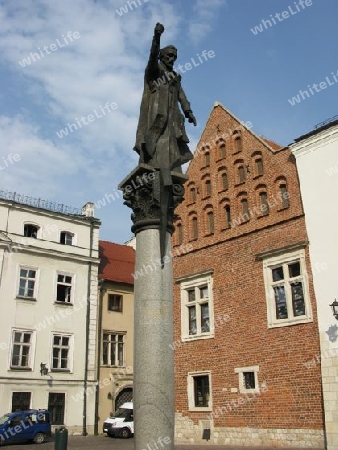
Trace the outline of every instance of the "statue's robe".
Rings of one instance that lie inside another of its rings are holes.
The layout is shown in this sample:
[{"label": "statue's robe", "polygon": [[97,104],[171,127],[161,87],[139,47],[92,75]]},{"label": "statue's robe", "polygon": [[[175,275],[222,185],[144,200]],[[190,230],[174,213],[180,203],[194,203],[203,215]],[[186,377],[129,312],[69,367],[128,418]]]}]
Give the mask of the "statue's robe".
[{"label": "statue's robe", "polygon": [[157,60],[157,54],[151,53],[149,61],[145,71],[144,90],[140,110],[140,114],[136,137],[136,143],[134,148],[140,155],[140,162],[145,162],[164,172],[172,170],[182,172],[181,166],[193,158],[193,154],[190,151],[188,145],[189,140],[186,133],[184,124],[185,118],[180,109],[179,103],[184,113],[190,112],[190,105],[181,85],[181,76],[174,71],[169,72],[163,64]]}]

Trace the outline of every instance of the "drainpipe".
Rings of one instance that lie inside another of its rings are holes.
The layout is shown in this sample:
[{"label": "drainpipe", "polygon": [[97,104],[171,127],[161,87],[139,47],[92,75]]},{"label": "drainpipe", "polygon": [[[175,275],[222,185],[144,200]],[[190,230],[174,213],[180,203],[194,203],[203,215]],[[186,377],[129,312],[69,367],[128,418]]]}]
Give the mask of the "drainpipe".
[{"label": "drainpipe", "polygon": [[[82,436],[87,436],[87,395],[88,373],[88,365],[89,343],[89,337],[90,315],[90,305],[91,285],[92,263],[93,262],[89,261],[88,268],[87,291],[87,297],[86,320],[86,325],[85,348],[85,361],[84,382],[83,421],[83,425]],[[90,222],[90,238],[89,257],[92,257],[93,244],[94,218],[89,218]]]},{"label": "drainpipe", "polygon": [[99,387],[100,375],[101,353],[101,340],[102,324],[103,302],[103,295],[105,291],[103,288],[105,279],[100,279],[98,284],[99,286],[99,308],[98,321],[97,344],[97,373],[96,377],[98,382],[96,386],[95,397],[95,412],[94,431],[94,435],[98,435],[99,409]]}]

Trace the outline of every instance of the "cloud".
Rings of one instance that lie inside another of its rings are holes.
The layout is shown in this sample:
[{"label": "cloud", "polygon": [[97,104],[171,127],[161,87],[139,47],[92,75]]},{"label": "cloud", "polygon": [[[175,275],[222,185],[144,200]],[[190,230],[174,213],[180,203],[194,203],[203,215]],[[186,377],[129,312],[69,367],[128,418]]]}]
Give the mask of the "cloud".
[{"label": "cloud", "polygon": [[[165,23],[165,32],[162,37],[163,46],[192,31],[192,24],[199,24],[203,36],[210,30],[212,19],[221,2],[213,0],[206,6],[199,0],[195,2],[193,17],[187,29],[180,13],[182,6],[162,0],[150,0],[120,17],[115,10],[126,4],[126,0],[71,0],[61,0],[54,2],[47,0],[15,0],[15,2],[0,2],[0,75],[6,88],[0,93],[2,108],[0,119],[0,153],[5,158],[10,153],[20,155],[20,161],[1,171],[0,189],[19,191],[36,196],[43,196],[59,202],[80,206],[90,199],[97,199],[114,188],[137,163],[137,156],[133,149],[143,86],[144,69],[148,58],[154,25],[158,22]],[[98,109],[109,101],[117,103],[117,109],[61,139],[55,134],[68,125]],[[31,53],[38,53],[42,57],[23,67],[18,62],[31,57]],[[80,37],[71,41],[66,37],[69,31],[79,33]],[[50,49],[53,44],[57,46],[57,50],[47,54],[44,48]]]},{"label": "cloud", "polygon": [[203,0],[196,0],[193,9],[192,19],[189,25],[189,36],[195,44],[199,43],[201,41],[206,37],[208,33],[212,31],[213,25],[213,20],[218,16],[220,8],[226,6],[226,1],[222,0],[211,0],[207,1]]}]

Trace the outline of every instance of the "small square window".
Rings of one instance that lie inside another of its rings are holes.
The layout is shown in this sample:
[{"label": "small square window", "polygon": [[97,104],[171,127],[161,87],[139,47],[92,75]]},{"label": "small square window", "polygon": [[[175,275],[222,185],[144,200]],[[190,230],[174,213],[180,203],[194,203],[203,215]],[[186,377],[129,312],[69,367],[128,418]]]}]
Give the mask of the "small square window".
[{"label": "small square window", "polygon": [[121,295],[113,294],[109,294],[108,297],[108,309],[109,311],[122,312],[123,310],[123,296]]},{"label": "small square window", "polygon": [[259,370],[259,366],[251,366],[249,367],[235,368],[235,373],[238,373],[239,377],[239,389],[240,393],[259,392],[258,375]]},{"label": "small square window", "polygon": [[72,245],[73,243],[73,234],[69,232],[64,231],[60,233],[60,243],[66,245]]}]

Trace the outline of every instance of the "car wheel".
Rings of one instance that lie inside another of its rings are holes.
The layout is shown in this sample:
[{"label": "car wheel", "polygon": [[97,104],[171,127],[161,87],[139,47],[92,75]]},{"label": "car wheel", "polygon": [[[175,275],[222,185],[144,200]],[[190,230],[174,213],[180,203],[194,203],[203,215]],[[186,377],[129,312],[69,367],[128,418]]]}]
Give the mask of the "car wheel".
[{"label": "car wheel", "polygon": [[34,436],[33,440],[35,444],[40,444],[44,442],[45,440],[45,434],[43,433],[38,433]]},{"label": "car wheel", "polygon": [[120,437],[126,439],[131,437],[131,430],[130,432],[129,428],[122,428],[119,435]]}]

